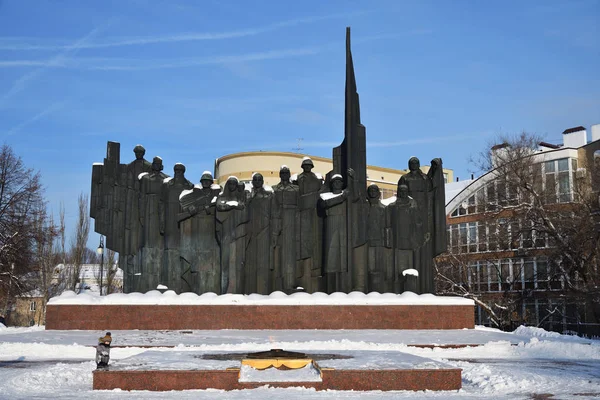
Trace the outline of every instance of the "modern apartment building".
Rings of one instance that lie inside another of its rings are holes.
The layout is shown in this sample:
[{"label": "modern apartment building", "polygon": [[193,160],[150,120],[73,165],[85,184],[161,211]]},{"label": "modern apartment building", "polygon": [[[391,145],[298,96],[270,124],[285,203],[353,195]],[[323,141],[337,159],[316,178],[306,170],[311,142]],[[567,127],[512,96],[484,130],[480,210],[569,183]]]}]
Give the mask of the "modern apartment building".
[{"label": "modern apartment building", "polygon": [[[476,179],[448,184],[446,202],[449,257],[460,258],[462,267],[467,269],[460,276],[464,277],[462,284],[488,304],[513,293],[521,299],[515,318],[515,323],[527,323],[558,331],[575,330],[574,325],[587,324],[593,310],[565,292],[565,281],[552,279],[552,264],[547,256],[554,244],[552,237],[523,227],[516,218],[507,218],[512,207],[517,208],[521,200],[506,181],[500,179],[496,170],[492,170]],[[586,129],[580,126],[563,131],[563,145],[554,145],[542,142],[532,157],[532,173],[539,174],[539,192],[543,193],[545,203],[557,210],[566,207],[576,199],[578,182],[592,182],[591,167],[596,156],[600,161],[600,124],[591,127],[591,140],[589,141]],[[478,305],[476,313],[476,324],[489,324],[489,315]],[[492,147],[492,158],[509,150],[503,144]]]}]

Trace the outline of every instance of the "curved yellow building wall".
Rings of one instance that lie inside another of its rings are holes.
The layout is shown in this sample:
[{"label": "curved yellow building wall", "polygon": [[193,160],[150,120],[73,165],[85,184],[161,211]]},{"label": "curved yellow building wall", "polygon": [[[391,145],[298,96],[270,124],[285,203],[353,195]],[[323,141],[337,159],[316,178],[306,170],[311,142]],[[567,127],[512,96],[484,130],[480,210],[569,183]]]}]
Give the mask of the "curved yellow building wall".
[{"label": "curved yellow building wall", "polygon": [[[249,182],[253,173],[258,172],[263,175],[265,184],[273,186],[279,183],[279,170],[282,165],[288,166],[292,174],[298,174],[302,172],[301,165],[303,157],[310,157],[314,165],[313,172],[318,173],[324,176],[333,168],[332,160],[327,158],[296,153],[286,152],[249,152],[235,153],[218,158],[215,162],[215,182],[222,185],[229,176],[236,176],[239,180]],[[382,189],[383,198],[389,197],[395,193],[398,180],[407,171],[374,166],[367,166],[367,178],[368,184],[375,183]],[[447,174],[447,182],[452,181],[453,177],[452,170],[444,169],[444,173]],[[428,172],[429,166],[422,166],[423,172]]]}]

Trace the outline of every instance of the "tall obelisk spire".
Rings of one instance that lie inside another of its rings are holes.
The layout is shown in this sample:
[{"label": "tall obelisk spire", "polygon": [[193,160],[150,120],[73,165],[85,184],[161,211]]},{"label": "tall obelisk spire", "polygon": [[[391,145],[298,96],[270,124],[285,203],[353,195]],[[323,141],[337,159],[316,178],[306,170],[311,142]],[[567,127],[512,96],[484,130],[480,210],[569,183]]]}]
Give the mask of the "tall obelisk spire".
[{"label": "tall obelisk spire", "polygon": [[[345,118],[344,139],[340,146],[333,149],[333,172],[342,175],[347,186],[351,185],[353,189],[352,199],[348,203],[347,237],[348,241],[348,268],[352,281],[346,290],[365,290],[366,260],[365,244],[366,240],[366,223],[364,206],[366,187],[366,130],[360,121],[360,110],[350,43],[350,27],[346,28],[346,70],[345,93]],[[350,167],[355,172],[351,183],[347,172]]]},{"label": "tall obelisk spire", "polygon": [[351,50],[350,33],[350,27],[346,27],[346,70],[345,93],[345,126],[344,139],[341,145],[333,149],[333,154],[334,172],[344,176],[344,180],[347,184],[346,174],[347,168],[352,168],[355,172],[355,178],[360,187],[363,192],[366,187],[366,131],[360,120],[360,113],[359,96],[357,92],[353,61]]}]

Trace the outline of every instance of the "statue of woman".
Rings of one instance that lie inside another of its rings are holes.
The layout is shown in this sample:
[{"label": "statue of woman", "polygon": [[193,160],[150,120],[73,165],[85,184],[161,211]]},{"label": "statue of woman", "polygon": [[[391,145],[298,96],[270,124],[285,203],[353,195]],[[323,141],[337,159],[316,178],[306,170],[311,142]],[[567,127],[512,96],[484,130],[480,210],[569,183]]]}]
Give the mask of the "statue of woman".
[{"label": "statue of woman", "polygon": [[182,211],[178,216],[180,236],[180,265],[179,269],[182,291],[192,291],[200,294],[208,292],[221,293],[220,255],[215,233],[216,200],[221,188],[215,184],[211,172],[205,171],[200,179],[200,185],[195,185],[193,189],[182,192],[179,199]]},{"label": "statue of woman", "polygon": [[221,265],[221,289],[222,293],[242,293],[244,288],[244,268],[245,258],[247,214],[245,204],[245,193],[240,190],[237,178],[233,176],[229,177],[221,194],[217,197],[216,204],[216,236],[220,247]]},{"label": "statue of woman", "polygon": [[446,234],[445,201],[444,182],[442,164],[442,160],[438,158],[432,160],[428,173],[424,174],[420,169],[420,160],[416,157],[411,157],[408,162],[409,172],[400,178],[398,185],[407,185],[409,195],[415,200],[418,211],[418,222],[421,226],[423,234],[421,242],[415,253],[415,268],[419,273],[420,293],[431,293],[435,292],[433,274],[433,258],[446,250]]},{"label": "statue of woman", "polygon": [[321,193],[318,205],[325,215],[324,222],[324,273],[326,274],[327,292],[332,293],[337,291],[348,292],[351,286],[351,276],[348,270],[348,248],[347,225],[347,201],[349,194],[349,189],[344,190],[343,176],[335,173],[330,180],[330,192]]},{"label": "statue of woman", "polygon": [[298,211],[299,191],[298,187],[290,182],[290,169],[286,166],[280,167],[280,182],[274,188],[273,211],[273,229],[272,236],[274,247],[274,290],[281,290],[287,293],[293,292],[297,286],[296,277],[298,246],[299,248],[299,232]]},{"label": "statue of woman", "polygon": [[254,293],[265,294],[270,294],[272,290],[272,271],[273,273],[270,224],[271,220],[273,192],[271,188],[266,189],[264,186],[264,179],[261,173],[255,173],[252,178],[252,191],[247,205],[249,218],[248,229],[249,242],[246,252],[245,277],[244,294]]},{"label": "statue of woman", "polygon": [[405,276],[403,272],[408,269],[416,269],[420,275],[419,266],[419,247],[423,242],[423,229],[421,219],[421,213],[415,200],[408,196],[408,187],[403,184],[399,184],[397,191],[397,200],[388,206],[392,223],[393,239],[394,259],[395,281],[396,279],[395,292],[402,293],[405,289]]},{"label": "statue of woman", "polygon": [[190,181],[185,178],[185,166],[180,163],[174,164],[174,176],[165,180],[165,184],[163,185],[162,196],[161,225],[164,236],[165,245],[163,269],[161,282],[166,285],[172,290],[181,293],[181,280],[179,255],[180,237],[178,218],[178,214],[182,211],[179,199],[180,195],[183,191],[192,189],[194,185]]},{"label": "statue of woman", "polygon": [[394,291],[393,257],[393,253],[391,249],[391,233],[389,217],[385,205],[380,201],[381,193],[379,187],[375,184],[371,184],[367,190],[368,207],[367,226],[368,262],[368,291],[376,291],[381,293]]},{"label": "statue of woman", "polygon": [[320,278],[322,273],[321,269],[322,220],[318,215],[317,210],[317,205],[320,191],[322,191],[323,183],[322,177],[312,172],[314,165],[312,161],[309,157],[304,157],[301,165],[303,172],[298,175],[297,182],[299,190],[299,225],[298,229],[300,237],[298,260],[298,267],[296,275],[297,283],[301,286],[308,292],[315,292],[319,290]]},{"label": "statue of woman", "polygon": [[142,173],[139,178],[140,182],[139,210],[142,238],[141,236],[142,247],[134,278],[134,291],[141,291],[154,290],[160,283],[164,246],[164,242],[163,238],[164,228],[162,225],[161,210],[162,193],[164,181],[168,176],[162,172],[163,166],[161,157],[154,157],[152,165],[152,169],[150,173]]}]

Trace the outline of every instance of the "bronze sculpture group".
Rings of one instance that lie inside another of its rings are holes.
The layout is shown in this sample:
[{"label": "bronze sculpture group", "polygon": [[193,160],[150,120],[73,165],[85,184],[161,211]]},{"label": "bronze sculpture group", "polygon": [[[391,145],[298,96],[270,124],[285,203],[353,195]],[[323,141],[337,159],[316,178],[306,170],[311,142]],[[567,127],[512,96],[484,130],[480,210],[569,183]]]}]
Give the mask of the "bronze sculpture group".
[{"label": "bronze sculpture group", "polygon": [[333,149],[333,168],[324,179],[312,172],[314,165],[307,156],[301,163],[302,172],[292,182],[290,169],[283,165],[279,172],[280,182],[272,188],[265,187],[263,176],[255,172],[249,189],[235,177],[229,177],[223,187],[215,184],[211,172],[204,171],[197,186],[185,178],[185,166],[179,163],[174,165],[172,178],[163,173],[162,159],[155,157],[151,163],[144,159],[145,149],[139,145],[134,148],[135,160],[128,164],[120,164],[120,143],[109,142],[104,163],[93,165],[90,214],[95,220],[95,231],[106,236],[106,246],[119,253],[119,266],[124,270],[124,289],[125,293],[151,290],[162,284],[176,292],[268,294],[274,291],[293,292],[402,292],[406,290],[422,293],[434,293],[432,259],[446,249],[444,183],[441,159],[434,159],[427,174],[421,173],[419,161],[415,156],[409,160],[409,172],[398,181],[397,199],[386,206],[381,201],[378,185],[366,186],[366,150],[365,127],[361,124],[348,29],[347,34],[346,108],[345,137],[341,145]]}]

